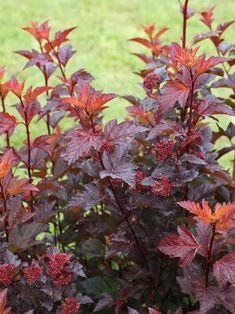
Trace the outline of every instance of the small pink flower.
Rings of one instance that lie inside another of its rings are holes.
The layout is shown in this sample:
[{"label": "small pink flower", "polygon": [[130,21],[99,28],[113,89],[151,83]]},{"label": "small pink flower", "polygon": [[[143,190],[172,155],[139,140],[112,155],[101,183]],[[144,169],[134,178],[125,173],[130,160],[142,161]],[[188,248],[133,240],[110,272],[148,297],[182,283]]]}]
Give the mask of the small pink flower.
[{"label": "small pink flower", "polygon": [[152,185],[151,189],[153,194],[163,196],[170,196],[171,194],[172,184],[168,178],[164,176],[161,176],[160,179],[160,181],[155,181]]},{"label": "small pink flower", "polygon": [[26,278],[28,284],[32,284],[33,283],[39,279],[42,273],[43,269],[37,262],[33,261],[31,264],[31,267],[25,267],[23,271],[23,273]]},{"label": "small pink flower", "polygon": [[144,188],[144,187],[141,183],[141,182],[145,177],[145,176],[144,172],[140,171],[137,171],[135,177],[136,182],[135,183],[135,187],[134,191],[138,193],[139,192],[141,192]]},{"label": "small pink flower", "polygon": [[171,156],[172,156],[173,151],[174,147],[174,143],[173,140],[160,140],[155,146],[154,148],[155,156],[158,161],[162,162],[167,158]]},{"label": "small pink flower", "polygon": [[1,265],[0,266],[0,283],[4,284],[5,286],[9,285],[12,281],[14,277],[15,273],[15,266],[11,264],[3,264]]},{"label": "small pink flower", "polygon": [[54,254],[48,255],[45,257],[49,258],[47,274],[52,278],[53,282],[56,287],[60,287],[66,285],[70,283],[72,279],[72,272],[68,269],[65,267],[69,266],[72,255],[73,254],[60,253],[56,253]]},{"label": "small pink flower", "polygon": [[143,85],[145,89],[146,90],[152,92],[153,89],[158,87],[160,82],[160,76],[155,73],[150,73],[146,75],[144,79]]},{"label": "small pink flower", "polygon": [[61,309],[61,314],[75,314],[79,313],[80,308],[80,304],[76,298],[66,298],[64,303],[62,304]]}]

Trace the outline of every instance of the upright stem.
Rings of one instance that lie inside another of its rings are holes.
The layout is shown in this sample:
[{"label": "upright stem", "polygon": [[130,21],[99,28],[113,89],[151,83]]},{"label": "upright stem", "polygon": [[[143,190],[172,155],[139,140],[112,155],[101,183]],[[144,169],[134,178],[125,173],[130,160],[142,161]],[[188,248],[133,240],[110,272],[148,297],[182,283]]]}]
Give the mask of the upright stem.
[{"label": "upright stem", "polygon": [[186,48],[186,39],[187,23],[187,18],[188,4],[189,0],[185,0],[185,2],[183,8],[183,31],[182,44],[182,48]]},{"label": "upright stem", "polygon": [[[46,120],[48,135],[51,135],[50,124],[50,113],[48,112],[46,116]],[[43,73],[45,84],[45,86],[48,86],[48,79],[46,71],[46,67],[44,65],[43,68]],[[43,47],[40,41],[39,40],[39,44],[41,52],[42,53],[44,53],[43,48]],[[48,91],[46,91],[46,95],[48,96],[49,95]]]},{"label": "upright stem", "polygon": [[212,262],[212,253],[214,241],[215,236],[216,224],[213,224],[212,230],[212,234],[209,247],[207,259],[206,272],[205,280],[205,284],[206,288],[208,286],[209,274],[210,270],[210,266]]},{"label": "upright stem", "polygon": [[0,181],[0,186],[3,202],[4,212],[6,216],[4,219],[4,223],[6,238],[7,243],[9,239],[8,231],[7,226],[8,228],[7,212],[7,202],[4,192],[3,186],[1,182]]},{"label": "upright stem", "polygon": [[[149,267],[147,259],[144,252],[141,244],[129,220],[127,211],[126,210],[121,203],[114,187],[110,178],[108,177],[107,176],[107,180],[110,188],[114,196],[115,201],[124,219],[125,220],[130,231],[141,255],[145,266],[149,274],[151,284],[154,290],[156,290],[155,283],[153,278],[151,275],[151,271]],[[98,152],[99,161],[103,170],[106,170],[103,161],[101,152]],[[92,116],[88,114],[91,124],[93,132],[95,132],[95,127],[93,121]]]},{"label": "upright stem", "polygon": [[192,80],[190,93],[189,106],[189,110],[188,127],[188,135],[190,135],[192,128],[192,122],[193,104],[194,88],[194,81],[191,69],[190,68],[191,82]]},{"label": "upright stem", "polygon": [[[10,138],[9,133],[10,132],[6,131],[6,142],[8,147],[10,147]],[[3,112],[6,113],[5,102],[4,98],[2,97],[1,96],[2,108]]]},{"label": "upright stem", "polygon": [[[27,152],[28,156],[27,161],[27,170],[28,174],[29,182],[32,183],[31,162],[31,144],[30,131],[28,119],[27,108],[24,107],[24,104],[22,98],[20,98],[20,102],[22,107],[24,111],[24,123],[26,131],[27,143]],[[31,190],[30,194],[31,198],[30,200],[30,204],[31,212],[33,212],[33,193]]]}]

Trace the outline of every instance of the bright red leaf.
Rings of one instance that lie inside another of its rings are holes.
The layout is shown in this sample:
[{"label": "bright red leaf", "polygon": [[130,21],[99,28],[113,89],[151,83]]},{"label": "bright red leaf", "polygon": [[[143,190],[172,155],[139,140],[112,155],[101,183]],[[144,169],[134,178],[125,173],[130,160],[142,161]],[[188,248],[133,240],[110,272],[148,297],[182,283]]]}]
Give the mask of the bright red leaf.
[{"label": "bright red leaf", "polygon": [[55,39],[51,41],[48,41],[44,46],[45,49],[47,53],[51,52],[52,49],[53,51],[56,47],[60,47],[60,45],[64,42],[68,41],[67,37],[70,33],[71,32],[75,29],[76,29],[76,27],[72,27],[70,28],[65,30],[61,32],[57,32],[55,35]]},{"label": "bright red leaf", "polygon": [[211,7],[209,10],[201,12],[200,15],[202,16],[201,21],[205,24],[211,29],[212,28],[213,16],[214,12],[213,12],[215,7]]},{"label": "bright red leaf", "polygon": [[12,149],[10,149],[3,155],[0,161],[0,179],[4,178],[10,171],[12,167],[14,159],[14,155]]},{"label": "bright red leaf", "polygon": [[24,87],[25,83],[24,81],[22,82],[18,82],[18,81],[14,76],[12,77],[11,77],[10,81],[9,85],[10,83],[10,88],[11,92],[17,96],[19,98],[21,97]]},{"label": "bright red leaf", "polygon": [[48,25],[48,21],[42,22],[44,23],[39,24],[36,22],[31,22],[31,26],[23,27],[22,29],[28,32],[37,40],[41,42],[42,39],[46,39],[46,41],[49,37],[50,28]]},{"label": "bright red leaf", "polygon": [[51,89],[52,89],[52,87],[44,86],[40,87],[38,87],[33,90],[29,89],[24,97],[24,98],[26,102],[30,103],[36,98],[43,93]]},{"label": "bright red leaf", "polygon": [[111,100],[117,97],[115,94],[106,94],[94,89],[89,83],[81,83],[78,88],[77,93],[80,95],[77,97],[70,97],[62,98],[63,100],[64,101],[70,104],[80,108],[84,110],[86,112],[91,115],[96,111],[105,109],[104,105]]},{"label": "bright red leaf", "polygon": [[202,220],[205,224],[216,224],[217,231],[218,230],[226,230],[235,227],[235,218],[234,220],[235,212],[235,203],[229,203],[223,206],[224,205],[217,204],[214,211],[209,207],[208,203],[204,200],[203,200],[201,206],[200,203],[196,203],[191,201],[183,201],[178,203],[179,205],[191,213],[197,216],[194,218]]}]

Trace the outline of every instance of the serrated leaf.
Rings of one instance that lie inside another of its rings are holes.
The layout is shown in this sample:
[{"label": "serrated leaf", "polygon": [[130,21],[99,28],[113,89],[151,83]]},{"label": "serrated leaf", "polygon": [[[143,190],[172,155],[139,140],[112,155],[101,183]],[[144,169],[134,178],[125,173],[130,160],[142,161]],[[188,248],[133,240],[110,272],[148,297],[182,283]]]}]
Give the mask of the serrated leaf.
[{"label": "serrated leaf", "polygon": [[226,286],[227,283],[230,283],[231,285],[235,285],[235,252],[231,252],[222,257],[220,260],[216,261],[213,267],[213,273],[216,278],[218,283],[220,287]]},{"label": "serrated leaf", "polygon": [[68,162],[69,164],[70,165],[78,160],[79,158],[84,157],[89,153],[92,148],[98,149],[100,142],[100,138],[99,134],[88,131],[82,129],[78,129],[73,131],[66,136],[68,138],[68,142],[66,150],[62,155]]},{"label": "serrated leaf", "polygon": [[1,112],[0,115],[0,135],[4,134],[6,132],[10,132],[8,133],[12,134],[14,130],[17,125],[18,122],[14,116],[7,113]]},{"label": "serrated leaf", "polygon": [[158,115],[162,116],[163,115],[172,108],[173,108],[176,103],[179,102],[180,106],[184,107],[188,98],[190,91],[190,87],[183,84],[182,82],[178,81],[170,81],[166,83],[167,84],[163,87],[163,91],[159,99],[159,103],[160,103],[158,110]]},{"label": "serrated leaf", "polygon": [[135,137],[136,134],[141,133],[142,133],[148,130],[148,129],[140,125],[137,125],[132,122],[128,121],[124,121],[119,124],[118,125],[117,120],[111,120],[111,121],[107,123],[104,129],[104,136],[106,141],[114,143],[118,143],[128,137],[131,138]]},{"label": "serrated leaf", "polygon": [[110,177],[114,179],[120,179],[125,182],[132,187],[136,186],[135,185],[135,169],[137,169],[137,166],[135,165],[127,159],[125,149],[123,149],[121,145],[117,145],[112,153],[104,152],[103,157],[104,170],[100,171],[100,175],[101,179],[105,178],[106,177]]},{"label": "serrated leaf", "polygon": [[38,87],[33,90],[28,90],[25,96],[24,97],[25,101],[29,103],[30,103],[35,100],[38,96],[47,91],[51,89],[52,89],[52,87],[44,86],[40,87]]},{"label": "serrated leaf", "polygon": [[84,191],[78,193],[74,196],[72,198],[68,205],[68,208],[75,210],[83,209],[84,211],[89,210],[103,200],[104,196],[105,195],[102,195],[96,184],[90,183],[92,184],[87,184]]},{"label": "serrated leaf", "polygon": [[180,259],[179,265],[182,267],[185,267],[191,263],[195,256],[199,248],[199,244],[194,236],[184,227],[178,227],[177,230],[178,234],[172,235],[167,236],[166,238],[161,241],[158,247],[160,251],[167,255],[168,255],[172,258],[179,257]]}]

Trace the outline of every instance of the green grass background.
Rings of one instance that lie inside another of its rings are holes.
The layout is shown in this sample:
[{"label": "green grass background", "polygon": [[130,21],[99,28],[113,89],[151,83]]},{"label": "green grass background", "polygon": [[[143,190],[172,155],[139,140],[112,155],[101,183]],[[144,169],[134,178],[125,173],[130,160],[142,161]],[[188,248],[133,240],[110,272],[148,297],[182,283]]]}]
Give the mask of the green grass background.
[{"label": "green grass background", "polygon": [[[155,22],[158,27],[168,26],[170,30],[163,36],[165,42],[179,41],[182,31],[182,17],[179,11],[179,4],[177,0],[76,0],[0,0],[0,66],[5,65],[10,74],[17,74],[22,79],[26,79],[29,85],[35,83],[42,86],[43,82],[40,74],[32,69],[21,71],[26,60],[12,52],[17,50],[37,48],[33,38],[27,33],[21,30],[22,26],[28,25],[31,20],[40,22],[49,19],[53,31],[73,26],[79,26],[70,36],[73,46],[78,51],[68,69],[74,71],[84,67],[96,77],[95,86],[107,92],[115,92],[120,95],[129,94],[134,94],[138,96],[143,96],[143,91],[139,86],[140,78],[133,73],[144,65],[130,53],[143,51],[140,46],[132,42],[128,42],[129,38],[143,35],[140,24],[146,24]],[[190,0],[188,5],[200,11],[215,5],[215,24],[234,19],[235,15],[235,0]],[[116,118],[120,121],[126,114],[125,107],[126,103],[122,98],[111,102],[105,115],[106,119]],[[189,43],[195,33],[206,31],[206,26],[199,21],[199,16],[197,15],[189,20],[187,39]],[[214,51],[209,41],[205,41],[202,45],[201,51],[210,54]],[[226,35],[228,41],[233,42],[235,35],[235,26],[229,29]],[[229,117],[222,119],[224,125],[229,122]],[[12,98],[9,98],[9,106],[12,102]]]}]

